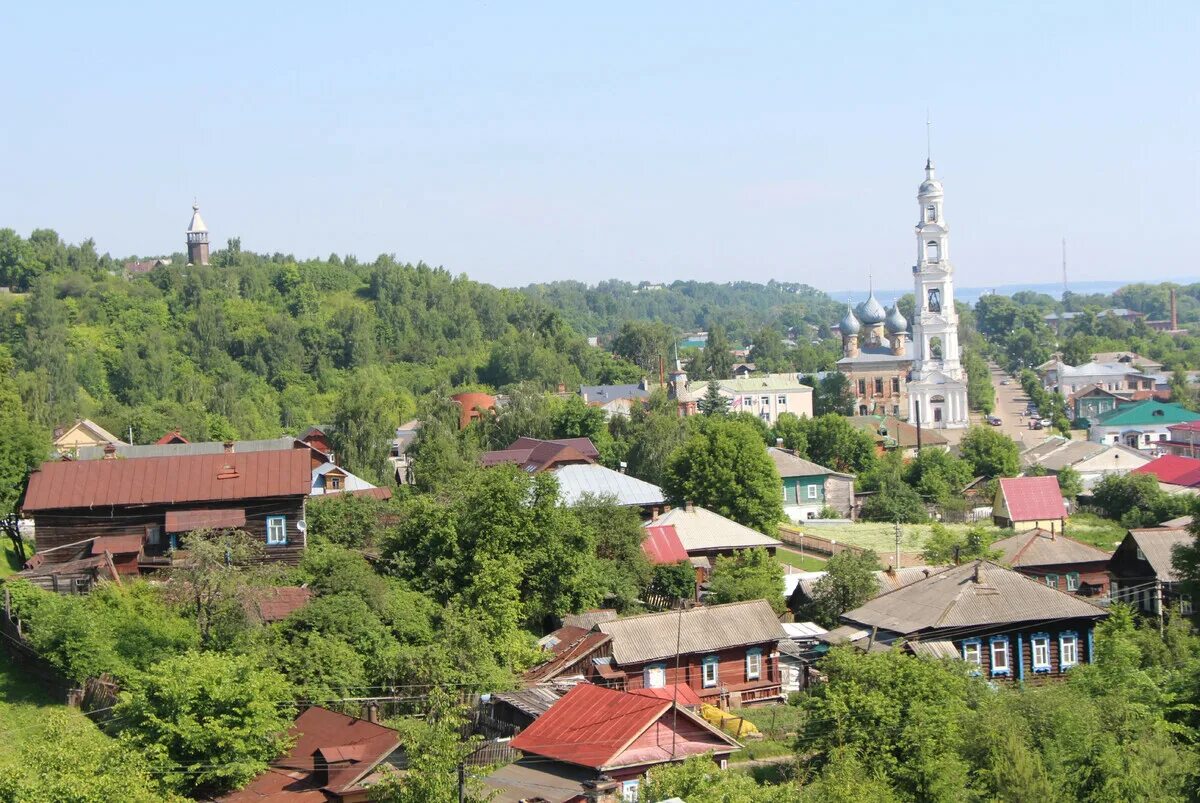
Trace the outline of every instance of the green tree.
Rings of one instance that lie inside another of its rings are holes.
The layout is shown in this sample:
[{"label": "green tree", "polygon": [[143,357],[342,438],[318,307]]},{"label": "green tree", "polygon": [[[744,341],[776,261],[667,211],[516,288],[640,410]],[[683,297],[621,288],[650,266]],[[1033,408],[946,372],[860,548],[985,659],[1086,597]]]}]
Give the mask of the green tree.
[{"label": "green tree", "polygon": [[373,483],[384,484],[391,473],[389,458],[401,412],[398,402],[383,371],[376,367],[355,369],[348,377],[338,399],[331,438],[340,465]]},{"label": "green tree", "polygon": [[860,509],[860,518],[867,521],[895,522],[912,524],[925,522],[929,517],[924,501],[918,492],[900,479],[888,479],[880,485],[876,491],[865,499]]},{"label": "green tree", "polygon": [[989,478],[1016,476],[1020,470],[1018,445],[1009,437],[991,428],[974,426],[964,436],[960,444],[960,456],[969,464],[974,475]]},{"label": "green tree", "polygon": [[815,583],[810,610],[803,613],[826,628],[837,627],[841,614],[859,607],[879,593],[879,586],[874,573],[878,570],[878,558],[874,552],[867,550],[860,553],[847,550],[830,557],[826,565],[826,574]]},{"label": "green tree", "polygon": [[861,473],[871,468],[876,459],[874,441],[870,434],[852,425],[845,417],[831,413],[812,419],[800,419],[807,444],[807,457],[814,462],[840,472]]},{"label": "green tree", "polygon": [[782,482],[758,432],[741,422],[733,420],[711,419],[676,451],[668,464],[664,487],[668,495],[678,503],[691,502],[765,533],[774,533],[783,515],[781,496]]},{"label": "green tree", "polygon": [[1084,491],[1082,476],[1072,467],[1068,465],[1062,467],[1056,474],[1061,493],[1067,499],[1073,501]]},{"label": "green tree", "polygon": [[705,416],[722,415],[727,414],[730,406],[729,399],[722,394],[720,386],[716,379],[710,379],[707,386],[705,395],[698,404],[699,411]]},{"label": "green tree", "polygon": [[783,595],[783,565],[763,548],[758,548],[737,551],[733,556],[718,556],[709,583],[709,601],[716,604],[762,599],[767,600],[778,614],[787,609]]},{"label": "green tree", "polygon": [[12,387],[13,361],[7,350],[0,346],[0,376],[10,380],[0,391],[0,515],[6,515],[12,512],[30,471],[38,467],[50,455],[50,439],[47,431],[30,420],[18,394]]},{"label": "green tree", "polygon": [[283,675],[261,667],[250,657],[208,652],[190,652],[163,660],[141,676],[129,679],[113,714],[124,738],[141,749],[150,761],[160,768],[162,781],[183,794],[203,790],[217,792],[237,788],[261,772],[287,747],[286,732],[292,721],[291,690]]},{"label": "green tree", "polygon": [[664,764],[654,767],[648,774],[642,799],[656,801],[678,798],[693,803],[785,803],[796,800],[800,791],[792,784],[758,784],[749,774],[721,769],[709,755],[696,755],[676,764]]},{"label": "green tree", "polygon": [[702,354],[705,373],[709,378],[726,379],[732,377],[733,358],[731,352],[732,348],[724,327],[718,324],[710,326],[707,340]]}]

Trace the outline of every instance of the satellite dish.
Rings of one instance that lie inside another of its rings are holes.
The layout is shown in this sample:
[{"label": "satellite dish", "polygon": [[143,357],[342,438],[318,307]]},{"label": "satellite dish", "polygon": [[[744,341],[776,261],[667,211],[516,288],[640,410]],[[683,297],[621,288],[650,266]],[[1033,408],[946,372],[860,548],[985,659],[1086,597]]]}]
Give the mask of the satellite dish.
[{"label": "satellite dish", "polygon": [[297,530],[301,532],[305,532],[307,528],[306,521],[304,520],[298,520],[296,523]]}]

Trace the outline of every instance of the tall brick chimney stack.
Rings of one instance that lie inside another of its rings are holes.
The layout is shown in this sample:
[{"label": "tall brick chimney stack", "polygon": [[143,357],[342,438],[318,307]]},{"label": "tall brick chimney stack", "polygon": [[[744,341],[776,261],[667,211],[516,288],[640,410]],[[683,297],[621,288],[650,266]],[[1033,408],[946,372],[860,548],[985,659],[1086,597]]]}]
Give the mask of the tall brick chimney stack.
[{"label": "tall brick chimney stack", "polygon": [[1178,331],[1177,308],[1177,294],[1176,289],[1172,288],[1170,291],[1170,326],[1172,331]]}]

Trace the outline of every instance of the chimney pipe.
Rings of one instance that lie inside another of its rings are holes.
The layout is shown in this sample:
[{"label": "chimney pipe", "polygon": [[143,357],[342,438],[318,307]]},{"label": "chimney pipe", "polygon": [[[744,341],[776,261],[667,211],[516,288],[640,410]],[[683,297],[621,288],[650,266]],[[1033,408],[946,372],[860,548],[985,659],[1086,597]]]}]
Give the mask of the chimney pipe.
[{"label": "chimney pipe", "polygon": [[223,442],[223,449],[225,453],[234,453],[235,449],[234,445],[234,441],[228,440]]},{"label": "chimney pipe", "polygon": [[690,500],[685,500],[685,512],[693,512],[694,508],[693,502]]},{"label": "chimney pipe", "polygon": [[378,724],[378,704],[374,702],[371,702],[364,705],[363,710],[364,714],[363,718],[368,722]]},{"label": "chimney pipe", "polygon": [[1170,322],[1171,330],[1175,332],[1178,328],[1177,309],[1177,295],[1176,291],[1173,287],[1170,291]]},{"label": "chimney pipe", "polygon": [[784,439],[781,437],[777,437],[776,440],[776,447],[779,448],[783,448],[784,444]]},{"label": "chimney pipe", "polygon": [[983,573],[981,565],[982,561],[977,560],[974,568],[973,577],[974,582],[978,584],[983,582]]},{"label": "chimney pipe", "polygon": [[110,442],[103,447],[103,460],[111,460],[115,459],[117,450],[115,445]]}]

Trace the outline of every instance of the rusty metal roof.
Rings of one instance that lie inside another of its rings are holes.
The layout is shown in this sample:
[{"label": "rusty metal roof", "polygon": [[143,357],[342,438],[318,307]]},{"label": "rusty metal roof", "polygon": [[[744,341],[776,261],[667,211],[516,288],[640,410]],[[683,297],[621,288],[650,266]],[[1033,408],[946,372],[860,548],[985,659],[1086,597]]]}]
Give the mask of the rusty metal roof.
[{"label": "rusty metal roof", "polygon": [[281,451],[86,461],[49,461],[31,474],[23,506],[25,512],[150,504],[174,504],[307,495],[312,485],[309,450],[290,449]]},{"label": "rusty metal roof", "polygon": [[683,546],[673,525],[646,526],[646,537],[642,544],[642,549],[652,564],[673,564],[688,560],[689,556]]}]

